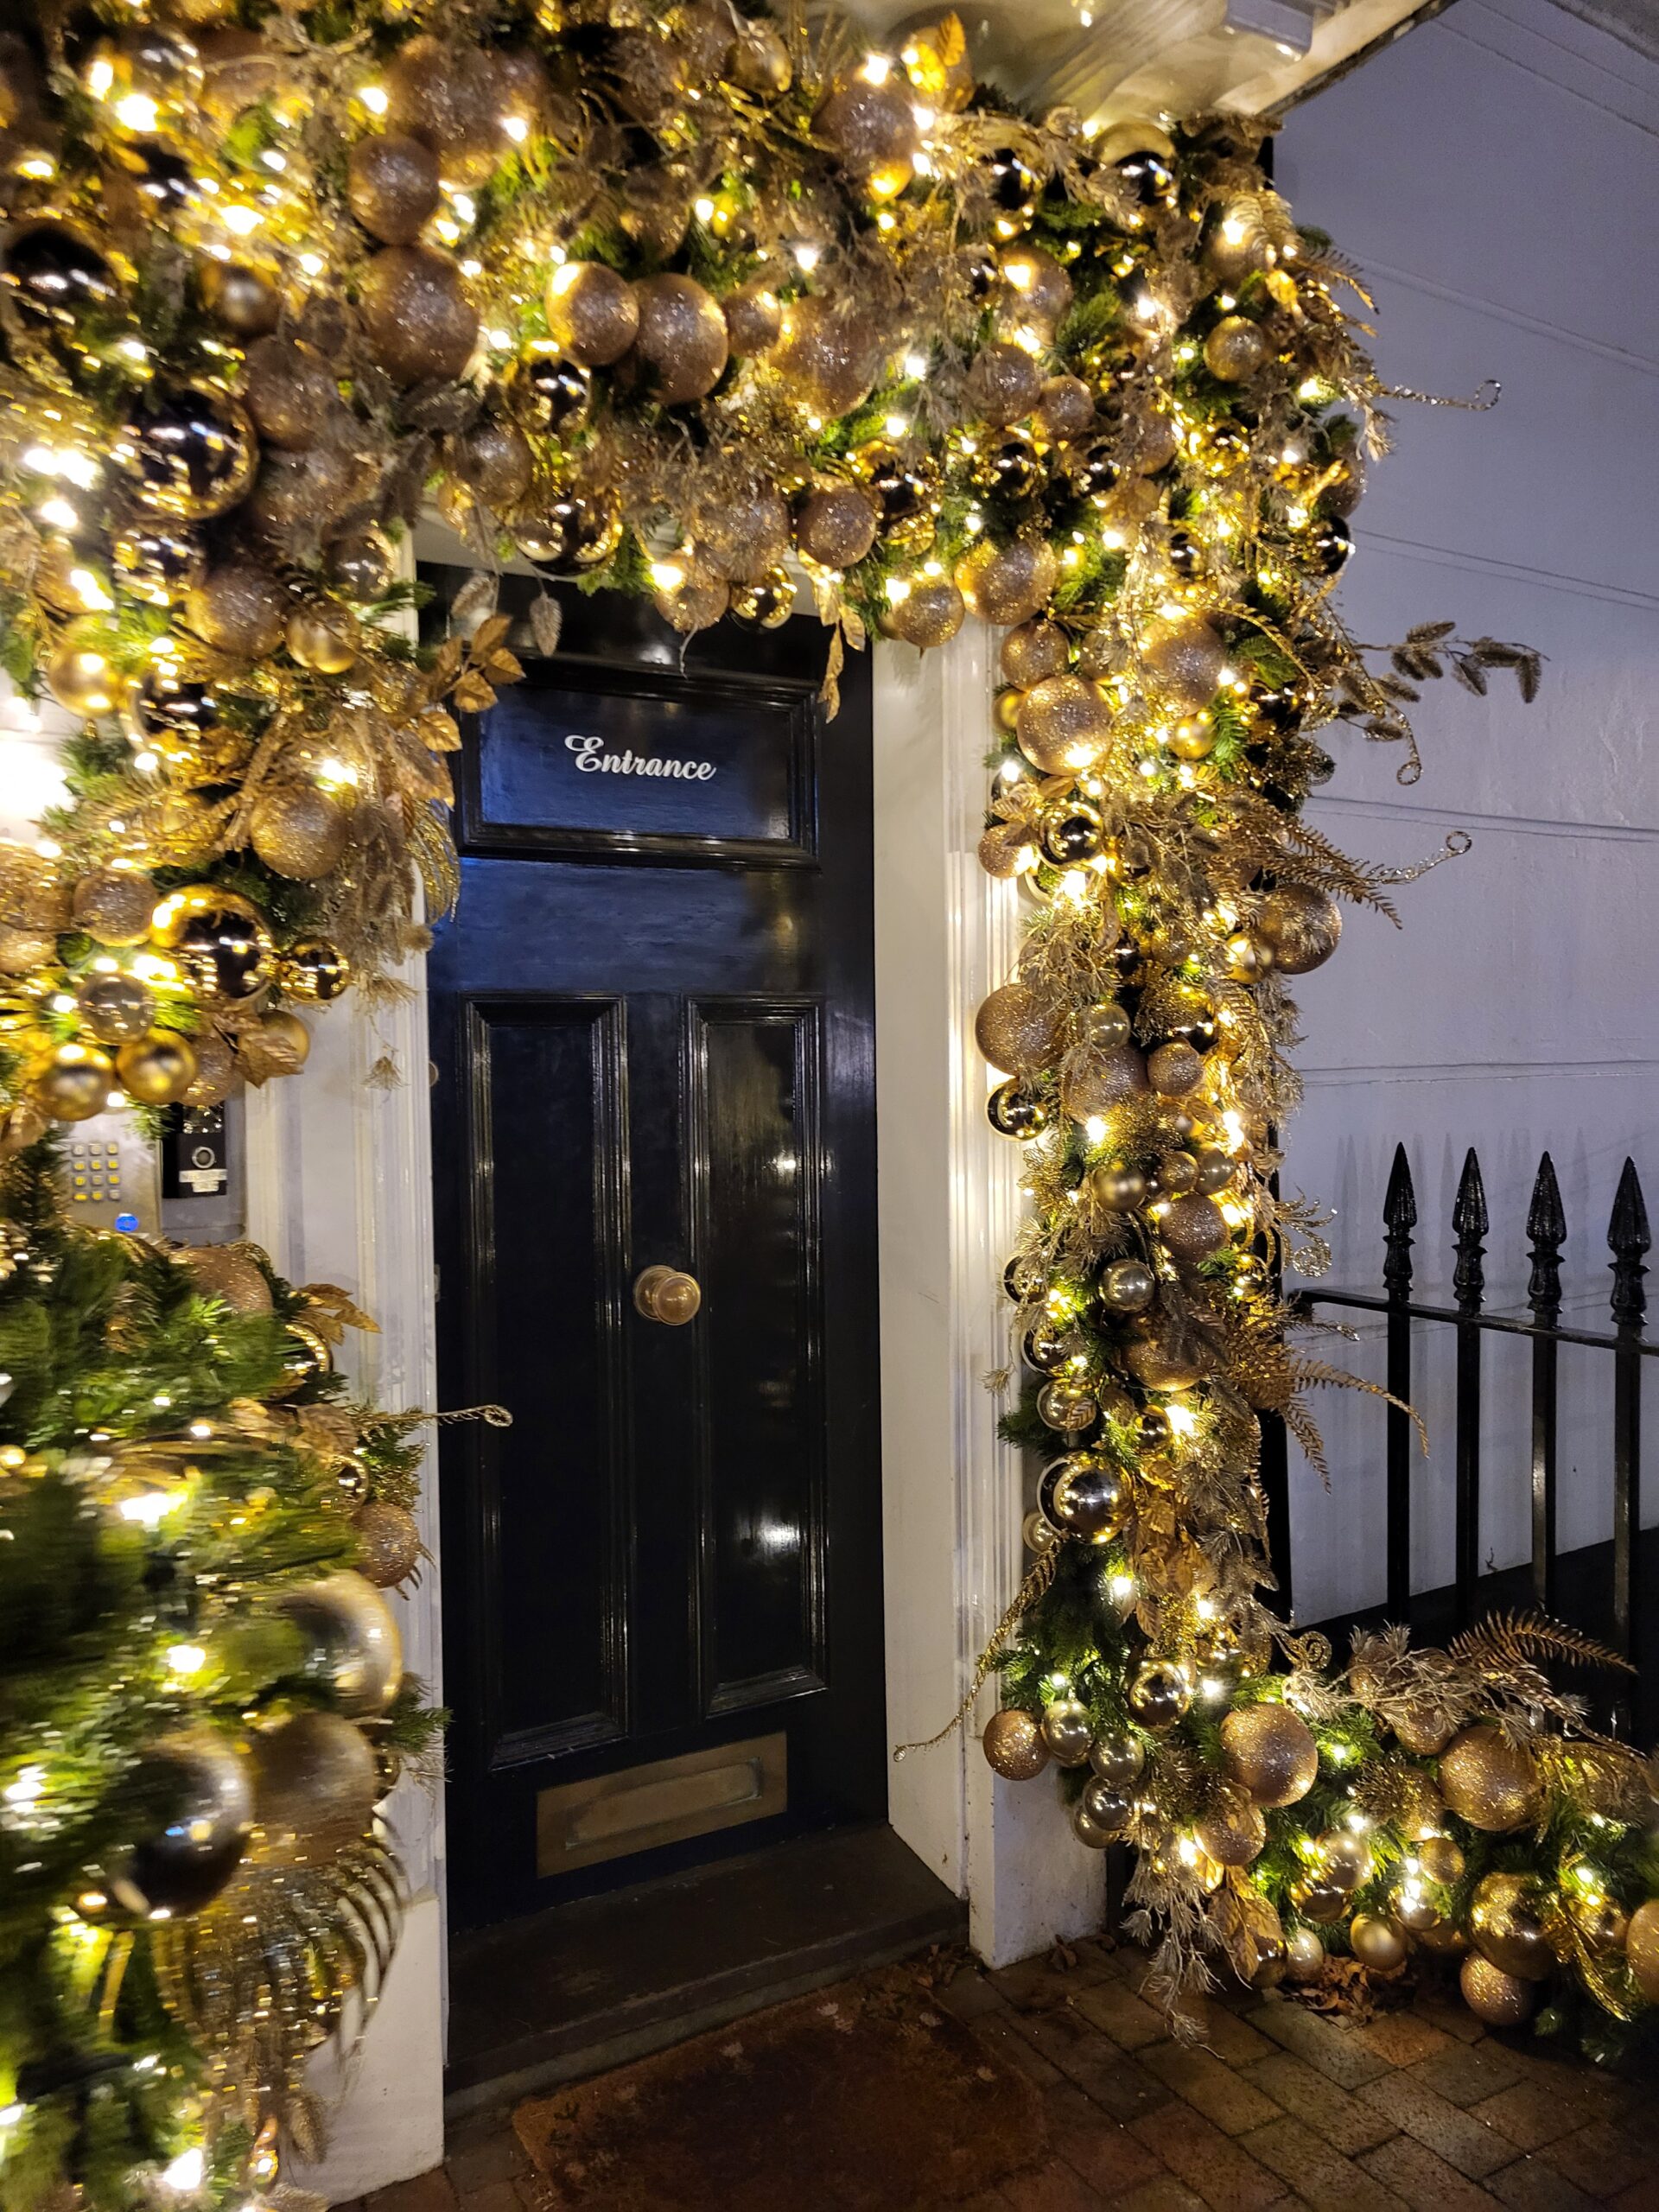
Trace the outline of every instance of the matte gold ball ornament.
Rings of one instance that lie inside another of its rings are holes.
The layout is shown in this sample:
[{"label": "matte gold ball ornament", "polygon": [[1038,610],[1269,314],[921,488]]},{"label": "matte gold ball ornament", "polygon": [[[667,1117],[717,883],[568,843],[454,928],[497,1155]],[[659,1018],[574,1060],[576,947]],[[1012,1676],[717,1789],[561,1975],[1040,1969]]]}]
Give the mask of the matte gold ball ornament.
[{"label": "matte gold ball ornament", "polygon": [[188,1270],[198,1294],[219,1300],[234,1313],[244,1315],[268,1314],[274,1306],[268,1279],[250,1248],[236,1244],[208,1244],[181,1248],[174,1255],[177,1264]]},{"label": "matte gold ball ornament", "polygon": [[1305,1720],[1285,1704],[1267,1701],[1232,1709],[1220,1725],[1223,1764],[1229,1777],[1247,1790],[1257,1803],[1269,1808],[1287,1807],[1306,1796],[1319,1777],[1318,1742]]},{"label": "matte gold ball ornament", "polygon": [[137,977],[122,973],[106,974],[93,973],[82,980],[75,991],[79,1018],[99,1044],[109,1046],[127,1044],[143,1037],[149,1030],[156,1005],[151,993]]},{"label": "matte gold ball ornament", "polygon": [[282,1864],[326,1866],[369,1831],[378,1786],[374,1754],[363,1733],[340,1713],[313,1710],[299,1713],[273,1728],[255,1730],[251,1740],[255,1816],[262,1853]]},{"label": "matte gold ball ornament", "polygon": [[29,1065],[22,1081],[27,1099],[54,1120],[73,1122],[89,1119],[102,1111],[115,1084],[115,1063],[98,1046],[79,1039],[59,1044]]},{"label": "matte gold ball ornament", "polygon": [[1659,2005],[1659,1898],[1645,1901],[1630,1916],[1624,1946],[1626,1960],[1631,1974],[1644,1999],[1650,2005]]},{"label": "matte gold ball ornament", "polygon": [[1048,1764],[1051,1754],[1039,1720],[1032,1714],[1018,1708],[1005,1708],[992,1715],[982,1732],[982,1746],[988,1762],[995,1772],[1008,1780],[1023,1781],[1034,1778]]},{"label": "matte gold ball ornament", "polygon": [[1452,1739],[1440,1760],[1439,1780],[1448,1808],[1469,1825],[1487,1833],[1507,1833],[1530,1824],[1538,1816],[1541,1783],[1531,1756],[1508,1743],[1497,1728],[1481,1723],[1466,1728]]},{"label": "matte gold ball ornament", "polygon": [[188,1039],[172,1032],[159,1031],[119,1047],[115,1058],[120,1088],[136,1103],[156,1106],[168,1105],[183,1098],[196,1077],[197,1058]]},{"label": "matte gold ball ornament", "polygon": [[1409,1948],[1406,1933],[1390,1915],[1362,1913],[1355,1916],[1349,1933],[1354,1956],[1372,1973],[1394,1974],[1405,1963]]}]

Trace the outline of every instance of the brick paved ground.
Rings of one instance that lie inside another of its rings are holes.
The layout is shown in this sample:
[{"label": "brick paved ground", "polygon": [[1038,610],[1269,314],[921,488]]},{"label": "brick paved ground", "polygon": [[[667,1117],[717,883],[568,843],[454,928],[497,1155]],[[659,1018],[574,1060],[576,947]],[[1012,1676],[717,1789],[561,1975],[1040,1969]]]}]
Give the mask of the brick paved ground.
[{"label": "brick paved ground", "polygon": [[[1160,2014],[1138,1993],[1146,1963],[1137,1952],[1086,1943],[1067,1972],[1044,1958],[988,1974],[969,1964],[932,1995],[1040,2088],[1048,2120],[1048,2152],[1027,2175],[959,2207],[964,2212],[1659,2212],[1659,2094],[1539,2054],[1525,2042],[1488,2036],[1454,1997],[1420,1996],[1414,2006],[1352,2028],[1287,2001],[1244,1993],[1208,2004],[1200,2046],[1173,2044]],[[351,2212],[543,2212],[540,2187],[503,2110],[460,2123],[442,2170],[378,2194]]]}]

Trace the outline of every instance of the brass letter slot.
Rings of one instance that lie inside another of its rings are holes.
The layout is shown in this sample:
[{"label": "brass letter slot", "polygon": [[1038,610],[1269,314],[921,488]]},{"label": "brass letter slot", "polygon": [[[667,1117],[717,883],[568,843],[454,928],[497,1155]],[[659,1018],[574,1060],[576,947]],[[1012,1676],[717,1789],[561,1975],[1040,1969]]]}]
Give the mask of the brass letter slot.
[{"label": "brass letter slot", "polygon": [[537,1796],[537,1874],[556,1874],[774,1815],[787,1808],[787,1737],[779,1732],[543,1790]]}]

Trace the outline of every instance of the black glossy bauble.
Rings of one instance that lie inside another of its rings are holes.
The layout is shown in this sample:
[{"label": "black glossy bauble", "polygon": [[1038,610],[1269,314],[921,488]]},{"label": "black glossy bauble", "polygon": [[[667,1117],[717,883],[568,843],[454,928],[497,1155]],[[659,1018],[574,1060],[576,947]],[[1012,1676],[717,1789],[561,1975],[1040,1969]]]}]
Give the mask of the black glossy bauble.
[{"label": "black glossy bauble", "polygon": [[1137,942],[1129,937],[1121,938],[1106,957],[1106,965],[1125,983],[1142,965],[1142,952]]},{"label": "black glossy bauble", "polygon": [[1021,1354],[1027,1364],[1040,1373],[1054,1373],[1063,1365],[1069,1354],[1065,1334],[1046,1318],[1039,1320],[1027,1332],[1021,1344]]},{"label": "black glossy bauble", "polygon": [[111,313],[121,303],[121,288],[113,269],[88,236],[73,225],[45,218],[22,225],[6,245],[0,277],[7,297],[22,324],[40,335],[75,329],[90,315]]},{"label": "black glossy bauble", "polygon": [[996,257],[988,245],[976,243],[963,247],[959,251],[957,262],[964,286],[970,298],[982,304],[989,299],[1001,279]]},{"label": "black glossy bauble", "polygon": [[168,605],[182,599],[201,582],[206,569],[206,554],[202,546],[188,535],[168,529],[164,524],[139,522],[117,534],[112,548],[114,562],[131,592],[153,605]]},{"label": "black glossy bauble", "polygon": [[1162,156],[1147,149],[1129,154],[1116,162],[1115,167],[1138,204],[1144,207],[1171,204],[1175,197],[1176,180],[1173,170]]},{"label": "black glossy bauble", "polygon": [[1033,213],[1040,188],[1037,176],[1014,149],[1003,148],[992,152],[986,168],[993,198],[996,206],[1008,214],[1026,219]]},{"label": "black glossy bauble", "polygon": [[508,403],[519,421],[528,428],[561,435],[573,435],[586,424],[591,405],[591,378],[587,370],[558,356],[545,355],[525,358],[514,367],[508,387]]},{"label": "black glossy bauble", "polygon": [[158,213],[175,212],[198,198],[200,189],[188,161],[153,142],[144,142],[124,150],[120,162],[135,189],[152,203]]},{"label": "black glossy bauble", "polygon": [[141,682],[137,702],[137,718],[147,734],[157,737],[168,736],[187,742],[202,736],[219,719],[216,700],[211,688],[205,683],[169,677],[159,669],[152,669]]},{"label": "black glossy bauble", "polygon": [[1045,855],[1058,866],[1075,865],[1092,859],[1101,852],[1104,837],[1104,824],[1098,810],[1083,802],[1053,807],[1041,818],[1040,840]]},{"label": "black glossy bauble", "polygon": [[1201,549],[1187,533],[1182,531],[1172,531],[1166,549],[1166,556],[1172,569],[1183,578],[1192,578],[1202,573],[1203,556]]},{"label": "black glossy bauble", "polygon": [[1190,1001],[1174,1019],[1166,1020],[1163,1025],[1166,1040],[1179,1040],[1185,1043],[1200,1054],[1206,1053],[1214,1048],[1219,1032],[1213,1007],[1194,993]]},{"label": "black glossy bauble", "polygon": [[217,515],[238,503],[251,486],[258,449],[249,420],[238,404],[227,395],[202,385],[158,383],[135,397],[109,451],[111,466],[138,505],[148,513],[188,523]]},{"label": "black glossy bauble", "polygon": [[1113,456],[1109,442],[1102,440],[1075,450],[1067,467],[1067,479],[1078,498],[1099,503],[1114,491],[1121,478],[1121,468]]},{"label": "black glossy bauble", "polygon": [[1027,1089],[1017,1078],[1001,1084],[990,1093],[987,1102],[987,1113],[991,1127],[1000,1134],[1017,1139],[1030,1139],[1040,1134],[1049,1122],[1049,1107],[1040,1096]]},{"label": "black glossy bauble", "polygon": [[581,574],[602,567],[613,553],[621,536],[621,519],[616,510],[579,493],[556,498],[540,509],[533,518],[516,525],[513,534],[521,550],[531,561],[560,574]]},{"label": "black glossy bauble", "polygon": [[1030,436],[1014,430],[1000,436],[981,451],[975,461],[974,482],[982,491],[1014,502],[1030,499],[1040,487],[1044,473],[1041,460]]},{"label": "black glossy bauble", "polygon": [[1288,734],[1299,728],[1305,704],[1298,692],[1292,685],[1276,686],[1259,685],[1252,682],[1249,695],[1249,704],[1256,717],[1281,734]]},{"label": "black glossy bauble", "polygon": [[1339,518],[1321,518],[1306,541],[1313,563],[1323,575],[1334,575],[1344,566],[1353,549],[1353,539],[1346,524]]},{"label": "black glossy bauble", "polygon": [[888,534],[898,526],[912,523],[927,512],[930,502],[929,487],[925,477],[911,467],[894,448],[879,448],[869,449],[861,472],[864,482],[880,508],[882,534]]}]

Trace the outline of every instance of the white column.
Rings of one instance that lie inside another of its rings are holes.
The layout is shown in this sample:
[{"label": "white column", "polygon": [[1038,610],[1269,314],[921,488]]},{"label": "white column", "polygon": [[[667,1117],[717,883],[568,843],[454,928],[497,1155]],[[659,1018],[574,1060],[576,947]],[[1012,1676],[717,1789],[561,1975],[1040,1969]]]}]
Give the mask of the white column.
[{"label": "white column", "polygon": [[[984,1384],[1009,1358],[1007,1305],[1000,1284],[1020,1215],[1016,1148],[991,1131],[983,1109],[990,1083],[971,1033],[977,1004],[1009,972],[1020,935],[1017,891],[985,875],[976,857],[988,786],[982,760],[991,741],[990,634],[976,626],[925,659],[896,645],[878,647],[875,668],[875,919],[887,1664],[890,1735],[895,1745],[933,1735],[955,1709],[1022,1573],[1020,1458],[995,1434],[1002,1404]],[[978,1730],[995,1703],[995,1684],[982,1692],[969,1728],[891,1768],[891,1822],[916,1853],[969,1903],[971,1942],[982,1957],[999,1965],[1099,1925],[1103,1904],[1103,1862],[1077,1847],[1052,1783],[1008,1784],[993,1775],[979,1751]]]}]

